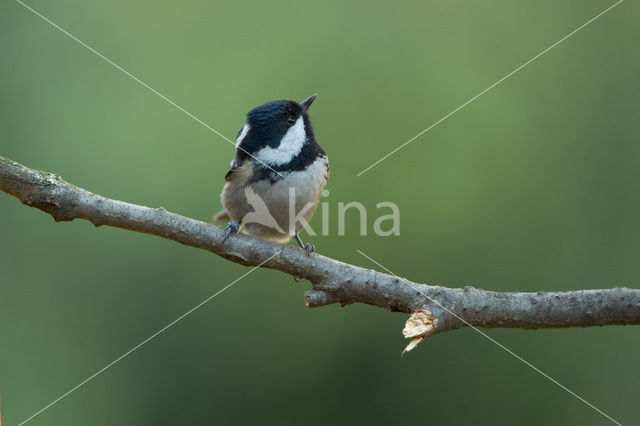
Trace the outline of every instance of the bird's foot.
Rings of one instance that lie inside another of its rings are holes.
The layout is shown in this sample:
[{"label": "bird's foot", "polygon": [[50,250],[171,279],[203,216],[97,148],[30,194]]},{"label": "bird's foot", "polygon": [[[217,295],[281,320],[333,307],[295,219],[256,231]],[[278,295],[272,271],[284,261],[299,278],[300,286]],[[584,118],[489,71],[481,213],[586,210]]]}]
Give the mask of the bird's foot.
[{"label": "bird's foot", "polygon": [[296,232],[295,237],[295,238],[299,245],[307,254],[307,255],[311,255],[311,253],[315,252],[315,246],[309,243],[303,244],[298,234]]},{"label": "bird's foot", "polygon": [[229,222],[224,232],[224,237],[222,243],[224,243],[228,237],[232,234],[236,234],[239,230],[239,226],[238,222]]}]

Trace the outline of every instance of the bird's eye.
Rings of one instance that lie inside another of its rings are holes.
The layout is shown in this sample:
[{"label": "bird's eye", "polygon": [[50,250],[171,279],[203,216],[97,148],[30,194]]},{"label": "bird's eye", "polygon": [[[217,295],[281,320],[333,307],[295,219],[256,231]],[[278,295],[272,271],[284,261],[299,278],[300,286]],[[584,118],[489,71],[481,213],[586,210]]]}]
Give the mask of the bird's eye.
[{"label": "bird's eye", "polygon": [[295,122],[295,118],[291,116],[290,115],[287,119],[287,120],[289,124],[293,124]]}]

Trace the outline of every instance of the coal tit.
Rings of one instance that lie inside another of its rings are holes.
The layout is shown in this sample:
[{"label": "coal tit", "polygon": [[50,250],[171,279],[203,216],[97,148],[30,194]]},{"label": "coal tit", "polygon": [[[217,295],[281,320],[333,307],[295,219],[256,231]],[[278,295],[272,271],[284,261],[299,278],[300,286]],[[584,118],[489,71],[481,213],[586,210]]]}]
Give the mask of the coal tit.
[{"label": "coal tit", "polygon": [[314,245],[302,243],[299,233],[315,212],[329,175],[329,163],[326,154],[316,141],[307,110],[317,95],[314,94],[300,103],[289,100],[272,101],[256,107],[247,113],[246,120],[236,139],[236,153],[225,175],[226,183],[221,194],[224,210],[215,216],[214,221],[231,221],[226,230],[225,239],[232,233],[242,230],[252,235],[284,243],[295,237],[299,245],[309,253],[314,252]]}]

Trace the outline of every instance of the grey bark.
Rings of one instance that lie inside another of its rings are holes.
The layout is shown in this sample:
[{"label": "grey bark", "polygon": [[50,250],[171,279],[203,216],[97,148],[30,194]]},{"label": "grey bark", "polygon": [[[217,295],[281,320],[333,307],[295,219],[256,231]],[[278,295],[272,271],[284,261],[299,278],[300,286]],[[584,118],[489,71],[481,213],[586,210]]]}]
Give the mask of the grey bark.
[{"label": "grey bark", "polygon": [[245,265],[256,266],[273,256],[263,267],[274,269],[312,282],[312,290],[306,292],[306,303],[310,308],[337,303],[344,305],[358,302],[406,313],[426,311],[436,319],[431,326],[421,330],[421,337],[469,325],[485,327],[508,327],[525,329],[640,324],[640,290],[624,288],[533,293],[513,292],[494,292],[471,287],[453,288],[415,283],[403,278],[348,264],[317,254],[308,255],[297,247],[285,246],[242,234],[233,236],[223,242],[223,229],[214,225],[172,213],[161,207],[152,208],[110,199],[90,192],[64,181],[57,175],[28,168],[6,158],[0,156],[0,190],[19,198],[23,203],[49,213],[56,221],[87,220],[98,226],[106,225],[159,236],[190,246],[207,250],[231,261]]}]

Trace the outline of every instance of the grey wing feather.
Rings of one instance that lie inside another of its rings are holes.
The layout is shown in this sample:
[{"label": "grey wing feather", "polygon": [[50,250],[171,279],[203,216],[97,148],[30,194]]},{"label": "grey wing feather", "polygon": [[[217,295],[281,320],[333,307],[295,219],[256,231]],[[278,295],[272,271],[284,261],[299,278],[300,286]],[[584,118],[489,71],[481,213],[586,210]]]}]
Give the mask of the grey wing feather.
[{"label": "grey wing feather", "polygon": [[225,181],[229,181],[234,172],[243,164],[235,158],[231,161],[231,162],[227,171],[225,175]]},{"label": "grey wing feather", "polygon": [[[240,167],[241,164],[235,157],[231,162],[227,171],[225,175],[225,181],[229,181],[236,170]],[[217,213],[213,218],[213,222],[227,222],[231,221],[231,217],[226,209],[224,209]]]}]

